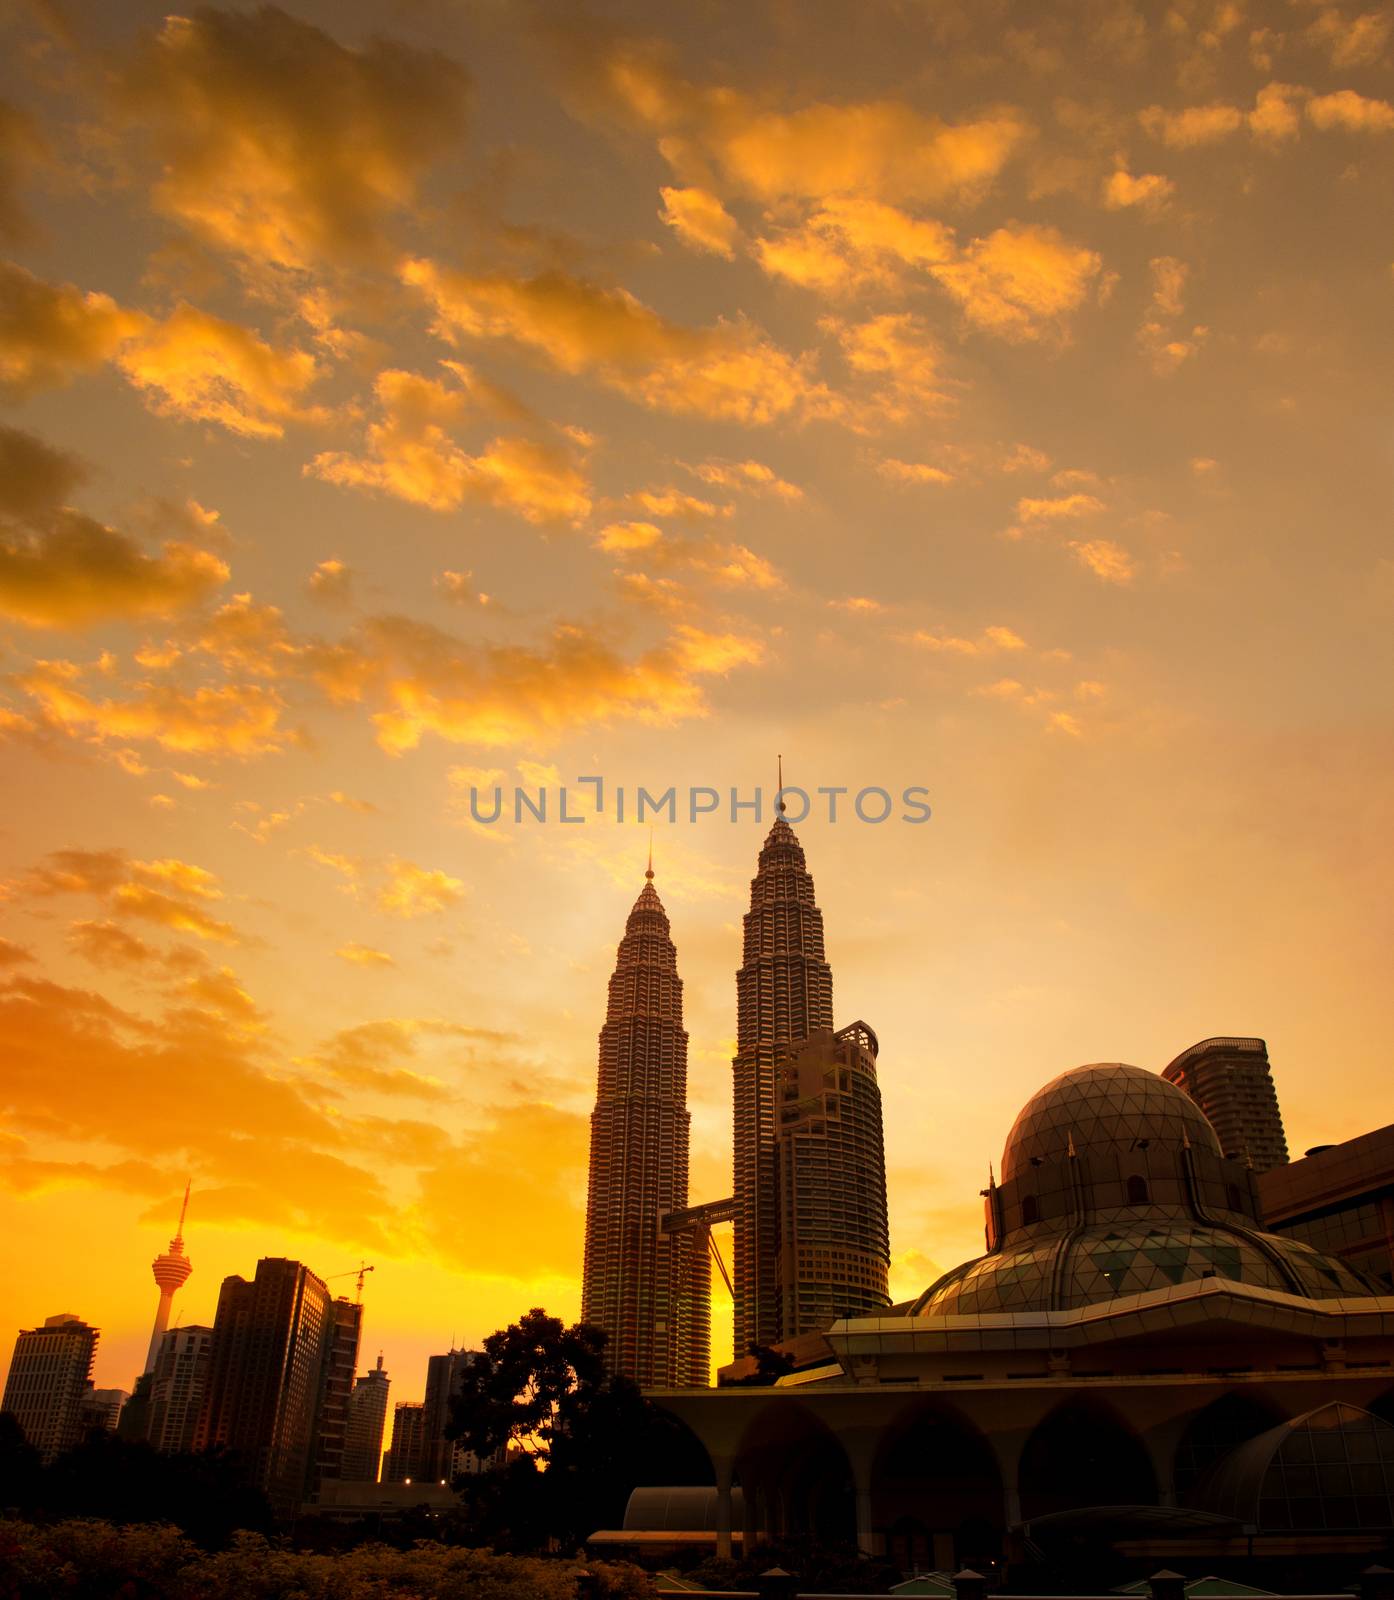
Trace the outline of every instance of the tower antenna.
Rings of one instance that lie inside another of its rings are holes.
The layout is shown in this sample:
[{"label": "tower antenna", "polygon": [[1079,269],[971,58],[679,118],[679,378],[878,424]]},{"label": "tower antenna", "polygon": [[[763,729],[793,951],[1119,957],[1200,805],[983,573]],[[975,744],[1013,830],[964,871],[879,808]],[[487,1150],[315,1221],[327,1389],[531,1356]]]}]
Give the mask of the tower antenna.
[{"label": "tower antenna", "polygon": [[191,1188],[191,1177],[186,1182],[186,1188],[182,1203],[180,1216],[175,1238],[182,1240],[184,1226],[187,1214]]},{"label": "tower antenna", "polygon": [[649,843],[647,868],[645,874],[647,880],[652,881],[654,877],[653,862],[653,829],[651,825]]},{"label": "tower antenna", "polygon": [[777,810],[780,816],[784,814],[786,807],[782,797],[783,786],[782,771],[782,754],[777,754],[777,771],[778,775],[777,782]]}]

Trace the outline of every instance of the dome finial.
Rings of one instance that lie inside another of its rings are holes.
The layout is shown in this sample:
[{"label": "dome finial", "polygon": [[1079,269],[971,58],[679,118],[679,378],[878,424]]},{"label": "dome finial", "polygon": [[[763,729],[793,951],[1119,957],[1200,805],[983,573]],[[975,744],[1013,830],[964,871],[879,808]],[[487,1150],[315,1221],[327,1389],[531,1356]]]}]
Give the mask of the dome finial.
[{"label": "dome finial", "polygon": [[1073,1129],[1070,1129],[1068,1137],[1068,1148],[1067,1153],[1070,1158],[1076,1158],[1078,1153],[1074,1141]]},{"label": "dome finial", "polygon": [[645,874],[646,880],[651,881],[654,879],[653,861],[653,829],[651,826],[649,844],[647,868]]}]

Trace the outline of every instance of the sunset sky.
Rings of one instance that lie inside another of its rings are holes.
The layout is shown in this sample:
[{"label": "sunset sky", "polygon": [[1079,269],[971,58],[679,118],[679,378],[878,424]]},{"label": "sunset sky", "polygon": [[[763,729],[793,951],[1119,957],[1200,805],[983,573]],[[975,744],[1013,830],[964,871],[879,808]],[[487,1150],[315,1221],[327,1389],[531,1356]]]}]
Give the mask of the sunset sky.
[{"label": "sunset sky", "polygon": [[[865,1017],[879,1032],[897,1295],[981,1249],[981,1190],[1021,1101],[1062,1069],[1102,1059],[1155,1067],[1210,1033],[1265,1036],[1294,1151],[1390,1122],[1394,399],[1394,50],[1389,9],[1364,3],[925,0],[667,6],[414,0],[194,8],[33,0],[0,19],[0,1035],[1,1335],[68,1310],[102,1327],[97,1382],[129,1388],[156,1306],[150,1270],[193,1178],[182,1321],[211,1321],[220,1279],[278,1253],[368,1279],[364,1365],[383,1349],[397,1400],[420,1397],[427,1353],[475,1340],[532,1305],[577,1315],[587,1130],[608,972],[645,865],[646,825],[471,822],[470,784],[773,787],[776,751],[792,784],[928,788],[933,822],[800,826],[825,918],[838,1024]],[[768,817],[659,823],[655,865],[687,988],[694,1201],[730,1194],[730,1088],[741,917]],[[717,1295],[715,1354],[729,1355],[729,1304]]]}]

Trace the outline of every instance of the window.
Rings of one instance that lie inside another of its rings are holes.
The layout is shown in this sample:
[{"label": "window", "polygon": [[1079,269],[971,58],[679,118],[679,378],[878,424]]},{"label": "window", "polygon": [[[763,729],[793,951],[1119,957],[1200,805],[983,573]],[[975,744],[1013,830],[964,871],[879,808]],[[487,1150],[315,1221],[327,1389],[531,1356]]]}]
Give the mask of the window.
[{"label": "window", "polygon": [[1029,1226],[1039,1221],[1039,1208],[1037,1198],[1033,1195],[1028,1194],[1023,1199],[1021,1205],[1022,1226]]},{"label": "window", "polygon": [[1127,1179],[1127,1204],[1132,1205],[1145,1205],[1149,1203],[1150,1196],[1147,1182],[1144,1177],[1134,1174]]}]

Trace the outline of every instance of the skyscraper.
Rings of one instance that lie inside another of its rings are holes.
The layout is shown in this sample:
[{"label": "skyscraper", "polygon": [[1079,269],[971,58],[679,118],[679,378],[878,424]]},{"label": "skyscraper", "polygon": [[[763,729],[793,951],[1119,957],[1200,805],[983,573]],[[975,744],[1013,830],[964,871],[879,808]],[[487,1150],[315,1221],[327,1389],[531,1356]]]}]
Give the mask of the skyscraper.
[{"label": "skyscraper", "polygon": [[778,1201],[779,1334],[783,1340],[826,1329],[838,1318],[876,1316],[890,1304],[887,1282],[890,1261],[881,1100],[876,1077],[877,1036],[859,1021],[836,1032],[820,1028],[805,1041],[783,1047],[777,1059],[775,1161]]},{"label": "skyscraper", "polygon": [[210,1367],[213,1333],[212,1327],[193,1325],[168,1330],[161,1339],[149,1388],[145,1437],[157,1450],[168,1453],[184,1453],[192,1450]]},{"label": "skyscraper", "polygon": [[383,1359],[380,1353],[375,1367],[356,1379],[349,1402],[348,1423],[343,1454],[341,1476],[346,1481],[376,1483],[382,1464],[383,1442],[390,1384],[390,1379],[383,1367]]},{"label": "skyscraper", "polygon": [[1264,1039],[1223,1036],[1204,1040],[1183,1051],[1164,1069],[1162,1076],[1182,1089],[1202,1110],[1215,1129],[1226,1157],[1246,1161],[1259,1173],[1286,1164],[1289,1158],[1283,1123]]},{"label": "skyscraper", "polygon": [[743,963],[737,974],[737,1052],[733,1060],[735,1239],[734,1353],[740,1358],[752,1343],[768,1345],[783,1337],[779,1261],[779,1199],[776,1175],[775,1066],[783,1048],[833,1026],[832,975],[824,953],[823,923],[801,845],[782,814],[775,820],[761,850],[744,921]]},{"label": "skyscraper", "polygon": [[383,1462],[382,1481],[386,1483],[415,1482],[430,1479],[425,1436],[425,1408],[422,1402],[398,1402],[394,1411],[391,1444]]},{"label": "skyscraper", "polygon": [[305,1499],[317,1499],[321,1481],[341,1479],[361,1332],[363,1309],[361,1303],[338,1297],[330,1301],[320,1376],[310,1470],[306,1480]]},{"label": "skyscraper", "polygon": [[190,1185],[186,1183],[186,1189],[175,1237],[171,1240],[168,1250],[152,1261],[152,1272],[160,1292],[156,1316],[148,1349],[144,1372],[151,1372],[154,1368],[161,1340],[168,1326],[173,1296],[191,1275],[193,1268],[184,1251],[183,1228],[188,1208]]},{"label": "skyscraper", "polygon": [[597,1100],[592,1118],[581,1319],[607,1331],[609,1365],[644,1386],[669,1387],[708,1382],[710,1269],[692,1234],[664,1232],[662,1219],[687,1205],[689,1116],[686,1106],[687,1035],[683,1027],[682,988],[668,919],[654,885],[651,860],[645,883],[629,915],[610,982],[606,1020],[599,1037]]},{"label": "skyscraper", "polygon": [[253,1481],[267,1494],[278,1514],[290,1513],[312,1491],[331,1459],[337,1468],[338,1451],[319,1445],[322,1423],[341,1452],[347,1412],[345,1362],[350,1383],[355,1363],[359,1306],[331,1299],[325,1283],[298,1261],[266,1257],[259,1262],[253,1282],[234,1275],[224,1279],[217,1308],[208,1383],[196,1433],[197,1450],[225,1446],[240,1453],[250,1465]]},{"label": "skyscraper", "polygon": [[18,1333],[0,1409],[13,1414],[29,1442],[38,1450],[45,1465],[79,1442],[82,1409],[88,1388],[100,1331],[70,1313],[48,1317],[41,1327]]}]

